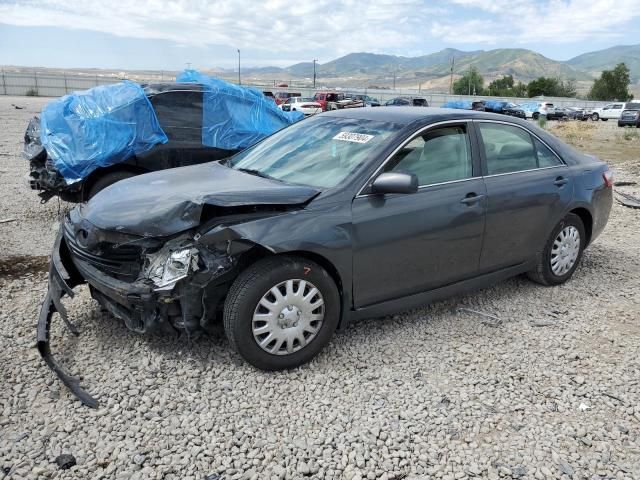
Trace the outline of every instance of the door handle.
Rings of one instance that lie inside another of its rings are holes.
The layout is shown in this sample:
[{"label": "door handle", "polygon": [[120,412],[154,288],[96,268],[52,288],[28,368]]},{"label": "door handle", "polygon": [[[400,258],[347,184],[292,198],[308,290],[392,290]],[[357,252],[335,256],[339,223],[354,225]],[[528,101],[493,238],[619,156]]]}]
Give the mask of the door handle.
[{"label": "door handle", "polygon": [[461,203],[465,204],[469,206],[478,202],[482,200],[485,196],[486,195],[482,194],[468,193],[462,200],[461,198]]},{"label": "door handle", "polygon": [[561,177],[557,177],[554,182],[554,185],[559,186],[559,187],[564,185],[568,183],[568,179],[564,177],[560,176]]}]

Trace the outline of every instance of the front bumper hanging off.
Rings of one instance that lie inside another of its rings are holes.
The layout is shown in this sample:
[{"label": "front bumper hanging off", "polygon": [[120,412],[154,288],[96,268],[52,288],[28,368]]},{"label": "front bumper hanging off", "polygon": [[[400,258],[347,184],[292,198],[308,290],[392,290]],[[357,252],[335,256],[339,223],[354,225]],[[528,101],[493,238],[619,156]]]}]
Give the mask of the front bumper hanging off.
[{"label": "front bumper hanging off", "polygon": [[208,321],[216,319],[216,312],[237,272],[236,257],[250,248],[251,244],[238,243],[232,252],[214,252],[203,247],[199,250],[200,268],[189,274],[188,282],[180,282],[170,289],[157,288],[148,278],[127,282],[107,274],[86,260],[86,255],[75,253],[74,240],[65,234],[64,223],[56,238],[51,256],[49,275],[49,287],[40,312],[37,329],[37,347],[44,361],[81,402],[95,409],[99,403],[81,387],[78,379],[74,377],[55,360],[50,349],[50,332],[53,315],[57,312],[73,335],[79,335],[78,329],[69,320],[64,306],[61,301],[64,296],[74,297],[73,287],[87,283],[92,297],[107,311],[124,322],[129,329],[137,333],[144,334],[153,332],[176,335],[183,331],[188,335],[197,335],[205,329]]},{"label": "front bumper hanging off", "polygon": [[83,404],[96,409],[98,405],[97,400],[84,390],[80,385],[79,379],[73,376],[55,360],[50,349],[50,331],[53,314],[57,312],[73,335],[79,336],[79,331],[68,319],[67,313],[61,300],[65,294],[72,298],[74,294],[72,288],[81,283],[72,278],[63,264],[60,254],[62,235],[61,231],[57,236],[51,258],[49,276],[49,286],[40,313],[37,326],[37,348],[44,361],[60,379]]}]

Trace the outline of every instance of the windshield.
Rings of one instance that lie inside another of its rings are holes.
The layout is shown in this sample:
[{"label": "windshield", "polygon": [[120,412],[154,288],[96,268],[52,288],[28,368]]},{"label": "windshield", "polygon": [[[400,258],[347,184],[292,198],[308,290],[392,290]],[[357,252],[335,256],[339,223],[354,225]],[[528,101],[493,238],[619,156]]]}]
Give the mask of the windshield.
[{"label": "windshield", "polygon": [[312,102],[316,101],[312,98],[310,97],[298,97],[297,96],[296,101],[300,103],[301,102]]},{"label": "windshield", "polygon": [[289,183],[299,184],[322,188],[334,187],[368,163],[390,136],[401,128],[401,124],[325,116],[319,116],[302,121],[280,131],[254,146],[232,157],[227,163],[229,167]]}]

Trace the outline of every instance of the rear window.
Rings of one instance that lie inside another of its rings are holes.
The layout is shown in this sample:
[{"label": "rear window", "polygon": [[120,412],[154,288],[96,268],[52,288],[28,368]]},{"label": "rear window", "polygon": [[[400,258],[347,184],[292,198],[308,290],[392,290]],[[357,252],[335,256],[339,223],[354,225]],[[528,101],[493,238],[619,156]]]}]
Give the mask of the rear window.
[{"label": "rear window", "polygon": [[626,109],[629,110],[640,110],[640,103],[629,103],[626,105]]},{"label": "rear window", "polygon": [[426,100],[424,99],[414,99],[413,101],[413,105],[416,106],[428,106],[428,104]]}]

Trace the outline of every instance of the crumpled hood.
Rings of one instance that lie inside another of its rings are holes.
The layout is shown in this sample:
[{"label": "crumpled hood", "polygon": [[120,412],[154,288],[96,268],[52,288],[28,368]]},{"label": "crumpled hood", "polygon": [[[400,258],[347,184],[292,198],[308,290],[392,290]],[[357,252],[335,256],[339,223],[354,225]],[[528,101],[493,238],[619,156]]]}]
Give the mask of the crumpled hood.
[{"label": "crumpled hood", "polygon": [[78,207],[80,216],[100,229],[142,236],[168,236],[200,225],[203,206],[232,207],[259,205],[296,205],[305,203],[315,196],[319,191],[310,187],[291,185],[245,173],[227,167],[217,162],[164,170],[123,180],[101,191],[87,203]]}]

